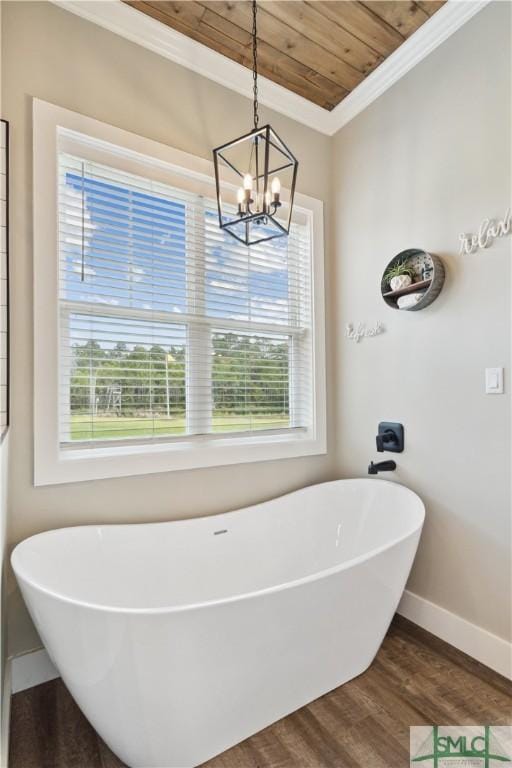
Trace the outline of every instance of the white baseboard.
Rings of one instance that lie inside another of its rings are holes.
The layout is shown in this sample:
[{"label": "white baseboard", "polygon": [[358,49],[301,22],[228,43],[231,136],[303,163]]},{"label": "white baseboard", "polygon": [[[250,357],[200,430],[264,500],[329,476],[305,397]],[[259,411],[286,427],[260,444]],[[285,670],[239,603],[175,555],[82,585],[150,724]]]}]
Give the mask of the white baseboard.
[{"label": "white baseboard", "polygon": [[11,663],[8,658],[5,663],[3,689],[0,693],[2,701],[1,702],[0,742],[0,768],[8,768],[9,752],[10,722],[11,696],[11,688],[12,684],[11,677]]},{"label": "white baseboard", "polygon": [[396,612],[429,632],[509,679],[512,679],[512,644],[501,638],[449,611],[411,592],[406,589]]},{"label": "white baseboard", "polygon": [[11,669],[12,691],[13,694],[59,677],[59,674],[49,657],[47,651],[42,648],[24,654],[11,659]]}]

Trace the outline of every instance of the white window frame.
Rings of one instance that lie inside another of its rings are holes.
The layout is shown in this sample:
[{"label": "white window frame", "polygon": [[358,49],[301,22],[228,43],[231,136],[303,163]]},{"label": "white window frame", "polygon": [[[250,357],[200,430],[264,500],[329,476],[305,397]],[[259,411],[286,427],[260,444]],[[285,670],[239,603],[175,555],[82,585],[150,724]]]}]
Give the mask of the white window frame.
[{"label": "white window frame", "polygon": [[184,168],[198,179],[211,183],[214,163],[35,98],[33,99],[33,179],[34,325],[34,485],[42,485],[253,462],[326,454],[326,413],[323,202],[297,192],[294,203],[311,217],[312,272],[311,276],[312,314],[311,364],[312,368],[312,425],[304,429],[258,434],[204,435],[162,442],[88,446],[63,451],[59,438],[59,389],[60,385],[59,336],[58,183],[58,136],[60,132],[73,132],[89,138],[97,145],[104,142],[112,152],[112,144],[119,152],[162,168]]}]

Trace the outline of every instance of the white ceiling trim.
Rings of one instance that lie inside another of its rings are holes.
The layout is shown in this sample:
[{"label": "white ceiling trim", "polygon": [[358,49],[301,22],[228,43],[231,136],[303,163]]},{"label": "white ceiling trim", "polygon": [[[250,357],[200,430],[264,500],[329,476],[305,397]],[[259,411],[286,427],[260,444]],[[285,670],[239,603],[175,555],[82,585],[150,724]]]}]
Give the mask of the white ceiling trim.
[{"label": "white ceiling trim", "polygon": [[332,118],[332,135],[345,125],[434,50],[488,4],[491,0],[449,0],[445,4],[391,54],[350,93],[342,101],[330,114]]},{"label": "white ceiling trim", "polygon": [[[245,67],[200,43],[123,3],[119,0],[51,0],[57,5],[153,51],[171,60],[247,97],[252,99],[252,73]],[[272,109],[320,131],[329,134],[329,112],[281,86],[261,76],[259,80],[259,101]]]},{"label": "white ceiling trim", "polygon": [[[262,76],[259,79],[260,88],[259,101],[274,110],[327,135],[333,135],[351,120],[490,2],[490,0],[449,0],[338,105],[330,112]],[[249,98],[252,96],[252,76],[247,68],[216,52],[118,0],[51,0],[54,4],[124,37]]]}]

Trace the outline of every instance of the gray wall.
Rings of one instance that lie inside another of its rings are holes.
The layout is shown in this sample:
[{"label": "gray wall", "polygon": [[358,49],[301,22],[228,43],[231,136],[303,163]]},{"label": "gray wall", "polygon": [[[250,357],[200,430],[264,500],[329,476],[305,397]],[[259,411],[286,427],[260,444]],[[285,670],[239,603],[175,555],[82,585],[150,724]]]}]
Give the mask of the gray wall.
[{"label": "gray wall", "polygon": [[[172,519],[232,509],[334,476],[333,444],[327,456],[154,475],[36,488],[32,484],[33,461],[32,376],[33,337],[32,314],[31,99],[32,95],[203,157],[211,158],[211,148],[249,129],[253,109],[249,100],[168,61],[139,46],[87,22],[48,3],[10,2],[3,4],[4,115],[11,121],[12,143],[12,245],[14,256],[12,268],[12,409],[9,540],[12,544],[29,535],[49,528],[83,523]],[[262,107],[262,120],[270,120],[300,158],[299,191],[327,201],[329,185],[330,139]],[[35,639],[14,595],[12,651],[16,652],[34,644]],[[329,284],[329,257],[325,283]]]},{"label": "gray wall", "polygon": [[[4,82],[4,111],[10,121],[13,138],[12,167],[13,249],[16,253],[12,273],[13,295],[13,416],[10,499],[13,512],[10,527],[11,542],[49,527],[99,520],[124,520],[157,519],[209,513],[244,504],[328,476],[332,468],[327,457],[185,472],[39,488],[32,487],[32,317],[30,298],[32,293],[31,204],[31,96],[35,96],[195,154],[210,158],[212,147],[248,128],[251,118],[251,102],[144,49],[47,3],[7,3],[4,12],[4,58],[9,75]],[[300,190],[322,199],[327,199],[329,172],[329,140],[289,120],[263,111],[301,157]]]},{"label": "gray wall", "polygon": [[[510,276],[511,238],[499,240],[488,250],[469,256],[458,256],[458,233],[476,231],[483,217],[503,216],[511,201],[511,115],[510,4],[498,2],[487,7],[335,136],[334,166],[337,361],[334,385],[340,404],[336,432],[340,439],[339,466],[345,476],[360,474],[374,453],[374,434],[379,420],[401,420],[406,429],[406,452],[398,457],[396,479],[418,491],[428,506],[427,521],[408,589],[504,638],[510,635],[510,378],[505,396],[484,395],[484,368],[490,366],[510,366]],[[422,312],[401,312],[388,308],[379,296],[380,275],[391,257],[407,247],[420,247],[442,256],[447,268],[446,286],[437,301]],[[386,334],[356,344],[343,338],[344,322],[380,320],[386,325]]]},{"label": "gray wall", "polygon": [[7,766],[6,741],[9,727],[8,714],[9,710],[7,698],[10,693],[6,679],[7,645],[7,615],[6,582],[7,567],[6,554],[6,538],[8,505],[7,496],[8,462],[8,443],[9,439],[7,434],[0,445],[0,768]]},{"label": "gray wall", "polygon": [[[327,249],[326,254],[329,454],[321,457],[39,488],[32,487],[32,403],[31,96],[35,96],[207,158],[212,146],[245,130],[250,120],[250,101],[47,3],[3,3],[4,115],[12,122],[13,292],[13,425],[10,444],[10,544],[40,530],[75,523],[156,520],[213,513],[268,498],[303,485],[339,476],[364,475],[370,458],[375,458],[374,436],[379,419],[397,419],[405,423],[407,446],[395,478],[420,492],[428,506],[427,524],[409,587],[417,593],[504,638],[509,633],[509,543],[510,422],[509,396],[484,396],[484,366],[509,365],[510,240],[497,242],[489,251],[467,257],[457,256],[459,231],[474,231],[483,216],[501,215],[510,202],[510,76],[509,3],[495,3],[484,10],[331,140],[266,109],[261,110],[285,136],[300,159],[300,190],[326,201]],[[436,303],[420,314],[392,312],[380,299],[378,288],[383,267],[396,252],[410,246],[424,247],[443,257],[448,269],[447,286]],[[13,653],[29,649],[39,641],[13,591]],[[384,320],[387,334],[355,345],[343,337],[345,321]]]},{"label": "gray wall", "polygon": [[[8,505],[7,491],[8,469],[8,435],[5,435],[0,444],[0,767],[7,764],[6,745],[6,739],[9,728],[7,698],[9,693],[5,678],[6,674],[7,646],[6,619],[6,591],[5,586],[7,569],[6,564],[6,548]],[[4,118],[1,83],[2,77],[1,35],[2,23],[2,6],[0,2],[0,117]]]}]

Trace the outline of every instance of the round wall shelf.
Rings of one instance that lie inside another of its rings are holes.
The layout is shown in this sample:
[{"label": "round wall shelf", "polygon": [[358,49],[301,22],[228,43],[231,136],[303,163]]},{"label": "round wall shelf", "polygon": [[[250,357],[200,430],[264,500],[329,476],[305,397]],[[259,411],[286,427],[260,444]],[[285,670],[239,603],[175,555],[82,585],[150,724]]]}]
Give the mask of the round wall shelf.
[{"label": "round wall shelf", "polygon": [[[426,308],[437,298],[441,291],[444,283],[445,273],[444,265],[439,257],[419,249],[413,248],[402,251],[391,260],[384,271],[381,282],[381,293],[386,304],[391,308],[412,311],[416,311]],[[395,290],[391,288],[389,281],[385,277],[389,269],[403,263],[411,270],[410,283]]]}]

